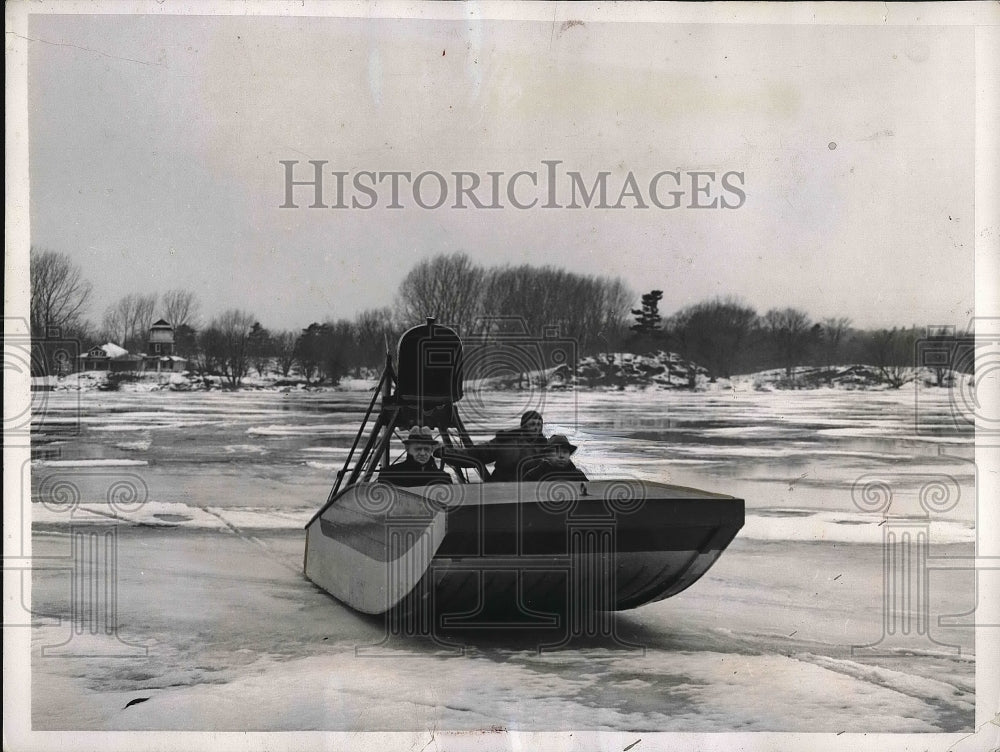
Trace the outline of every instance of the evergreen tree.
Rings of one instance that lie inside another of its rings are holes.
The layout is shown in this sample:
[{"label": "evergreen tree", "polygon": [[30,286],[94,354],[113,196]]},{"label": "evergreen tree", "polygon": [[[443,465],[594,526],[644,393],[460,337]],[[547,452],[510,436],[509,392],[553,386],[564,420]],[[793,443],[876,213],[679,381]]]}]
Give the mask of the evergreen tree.
[{"label": "evergreen tree", "polygon": [[265,370],[269,364],[272,349],[270,332],[258,322],[254,322],[249,335],[249,355],[254,367],[257,371],[259,376],[263,376]]},{"label": "evergreen tree", "polygon": [[641,309],[632,309],[631,313],[635,316],[636,322],[631,328],[638,336],[652,335],[660,331],[662,319],[658,311],[658,305],[663,295],[662,290],[653,290],[641,297]]}]

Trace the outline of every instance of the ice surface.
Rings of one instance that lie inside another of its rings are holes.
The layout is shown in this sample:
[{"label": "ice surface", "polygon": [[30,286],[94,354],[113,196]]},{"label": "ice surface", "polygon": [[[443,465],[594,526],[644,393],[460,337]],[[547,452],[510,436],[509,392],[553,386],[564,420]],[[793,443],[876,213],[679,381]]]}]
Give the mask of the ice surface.
[{"label": "ice surface", "polygon": [[90,459],[86,460],[36,460],[32,463],[35,468],[73,468],[96,467],[121,467],[144,466],[149,464],[147,460],[125,459]]},{"label": "ice surface", "polygon": [[[745,525],[738,535],[746,539],[777,541],[824,541],[850,543],[881,544],[886,530],[892,530],[891,519],[874,514],[817,512],[807,516],[796,515],[792,509],[785,516],[780,513],[764,515],[756,512],[747,513]],[[925,523],[929,544],[972,543],[975,539],[975,531],[972,525],[964,522],[951,520],[910,518],[906,522]]]},{"label": "ice surface", "polygon": [[119,442],[115,444],[115,447],[129,451],[145,451],[149,449],[151,445],[151,440],[147,439]]},{"label": "ice surface", "polygon": [[[454,657],[423,641],[394,640],[378,658],[358,656],[354,647],[379,644],[385,624],[354,614],[302,577],[303,526],[323,502],[352,442],[370,395],[364,392],[250,392],[48,393],[44,413],[36,416],[31,475],[35,554],[70,562],[75,530],[117,522],[117,601],[123,637],[148,647],[148,656],[130,662],[100,657],[114,637],[87,634],[78,657],[35,661],[32,694],[35,728],[178,728],[228,730],[553,728],[709,731],[971,731],[975,663],[970,630],[935,626],[935,638],[961,646],[960,653],[927,641],[917,650],[868,659],[851,655],[851,646],[876,643],[883,626],[883,533],[896,522],[927,530],[932,556],[969,556],[975,539],[976,495],[971,433],[950,429],[953,406],[945,389],[917,405],[912,392],[764,392],[742,389],[704,393],[626,392],[473,395],[459,407],[478,440],[515,424],[524,408],[542,409],[548,433],[564,432],[580,447],[574,459],[594,475],[671,482],[739,496],[747,501],[746,525],[707,576],[675,598],[620,615],[622,636],[646,647],[638,655],[613,644],[573,646],[540,654],[531,638],[519,635],[464,635],[466,654]],[[71,623],[69,575],[54,569],[32,573],[35,646],[63,641]],[[974,572],[932,572],[930,579],[931,616],[964,613],[976,605]],[[894,491],[886,510],[866,511],[855,504],[855,483],[874,474]],[[110,504],[107,489],[124,476],[138,476],[149,487],[146,502]],[[927,485],[946,477],[961,491],[946,511],[927,511],[920,503]],[[74,482],[80,493],[75,505],[59,504],[47,491],[58,479]],[[124,708],[137,695],[150,700]]]},{"label": "ice surface", "polygon": [[267,436],[298,436],[310,434],[321,434],[346,436],[355,434],[357,428],[339,424],[313,425],[303,424],[301,425],[281,425],[255,426],[247,429],[246,433],[250,435]]},{"label": "ice surface", "polygon": [[[103,523],[109,515],[124,524],[145,525],[168,525],[176,527],[218,529],[221,520],[240,528],[301,530],[315,512],[315,508],[259,507],[219,508],[211,506],[199,507],[177,502],[148,501],[134,510],[122,511],[107,504],[84,503],[78,506],[72,515],[67,515],[64,509],[43,504],[34,504],[33,521],[48,527],[78,525],[93,522]],[[877,545],[882,543],[886,527],[892,520],[875,514],[813,512],[804,514],[796,510],[761,510],[748,511],[744,527],[739,533],[740,538],[764,541],[821,541]],[[971,524],[961,521],[941,519],[927,519],[925,524],[929,545],[975,542],[975,531]],[[340,464],[310,462],[306,466],[329,470],[339,470]],[[920,518],[907,518],[906,523],[925,523]]]},{"label": "ice surface", "polygon": [[[432,714],[442,729],[482,729],[498,723],[515,732],[519,725],[509,721],[530,706],[534,720],[524,724],[525,730],[561,728],[684,731],[710,730],[724,727],[742,731],[769,730],[862,731],[875,726],[884,731],[934,731],[933,706],[901,689],[851,676],[839,666],[830,668],[782,656],[747,656],[713,653],[674,653],[669,666],[655,667],[643,660],[589,659],[591,673],[560,675],[537,670],[543,659],[499,663],[485,658],[438,659],[434,663],[435,682],[426,681],[426,659],[401,651],[387,651],[382,658],[359,659],[351,652],[260,666],[252,673],[226,685],[206,685],[155,692],[149,702],[113,714],[112,727],[126,729],[206,728],[239,730],[256,728],[262,718],[280,719],[274,730],[345,728],[394,730],[403,718]],[[601,694],[644,694],[647,706],[640,710],[592,706],[591,697]],[[866,707],[864,720],[841,701],[847,696]],[[795,719],[787,721],[787,708],[795,707]],[[619,675],[644,677],[618,680]]]},{"label": "ice surface", "polygon": [[798,654],[795,658],[813,663],[818,666],[873,684],[882,686],[910,696],[924,698],[929,701],[956,705],[971,713],[975,710],[974,695],[968,690],[957,690],[953,683],[917,676],[883,667],[861,664],[854,661],[807,654]]}]

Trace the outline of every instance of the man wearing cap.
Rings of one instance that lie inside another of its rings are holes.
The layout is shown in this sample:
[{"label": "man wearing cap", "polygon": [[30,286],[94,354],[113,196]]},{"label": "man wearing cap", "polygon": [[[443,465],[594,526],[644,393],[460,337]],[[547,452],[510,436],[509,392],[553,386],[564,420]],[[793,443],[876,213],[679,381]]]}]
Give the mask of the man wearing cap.
[{"label": "man wearing cap", "polygon": [[407,450],[407,458],[381,470],[377,480],[402,487],[413,487],[434,484],[451,484],[451,477],[439,467],[433,457],[433,452],[439,443],[434,437],[430,428],[421,426],[413,426],[407,438],[403,442]]},{"label": "man wearing cap", "polygon": [[545,459],[531,467],[525,472],[523,480],[528,482],[551,481],[559,481],[586,482],[588,479],[585,473],[575,466],[571,459],[571,455],[576,451],[577,447],[569,442],[566,436],[561,434],[555,434],[547,441],[547,450]]}]

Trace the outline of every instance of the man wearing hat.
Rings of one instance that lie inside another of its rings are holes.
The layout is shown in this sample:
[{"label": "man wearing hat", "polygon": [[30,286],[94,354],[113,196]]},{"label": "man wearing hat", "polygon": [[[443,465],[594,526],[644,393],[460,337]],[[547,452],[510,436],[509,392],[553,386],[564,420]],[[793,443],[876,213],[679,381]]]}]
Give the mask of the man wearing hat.
[{"label": "man wearing hat", "polygon": [[430,428],[421,426],[413,426],[410,430],[407,438],[402,440],[407,450],[407,458],[381,470],[377,480],[402,487],[413,487],[434,484],[451,484],[451,478],[446,472],[439,468],[432,454],[439,444]]},{"label": "man wearing hat", "polygon": [[577,447],[569,442],[566,436],[561,434],[555,434],[547,441],[546,456],[542,461],[528,469],[524,475],[523,480],[528,482],[549,481],[573,481],[586,482],[588,479],[584,472],[575,466],[571,459],[571,455],[576,451]]}]

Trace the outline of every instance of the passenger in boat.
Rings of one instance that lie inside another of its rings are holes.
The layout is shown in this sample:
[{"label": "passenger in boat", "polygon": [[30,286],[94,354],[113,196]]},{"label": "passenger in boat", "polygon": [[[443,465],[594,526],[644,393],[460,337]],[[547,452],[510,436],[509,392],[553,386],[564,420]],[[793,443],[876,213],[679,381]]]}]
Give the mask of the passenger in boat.
[{"label": "passenger in boat", "polygon": [[519,481],[529,468],[543,458],[548,443],[542,432],[543,418],[539,412],[530,409],[522,415],[519,428],[499,431],[493,439],[476,448],[478,457],[485,463],[494,462],[494,470],[490,477],[490,481],[501,482]]},{"label": "passenger in boat", "polygon": [[577,450],[576,446],[570,443],[566,436],[559,434],[555,434],[547,441],[547,452],[544,459],[531,467],[524,473],[523,480],[527,482],[550,481],[575,481],[584,482],[588,481],[586,474],[574,465],[570,456]]},{"label": "passenger in boat", "polygon": [[421,426],[413,426],[410,430],[407,438],[402,440],[407,450],[407,458],[381,470],[377,480],[402,487],[413,487],[434,484],[448,484],[452,482],[448,473],[439,468],[432,454],[439,444],[430,428]]},{"label": "passenger in boat", "polygon": [[[528,468],[542,459],[548,443],[542,432],[543,422],[542,415],[536,411],[530,410],[522,414],[519,428],[499,431],[494,438],[484,443],[471,447],[457,448],[449,447],[444,450],[443,457],[448,463],[458,467],[476,468],[487,481],[508,482],[519,480]],[[494,463],[494,469],[492,474],[487,471],[486,465]]]}]

